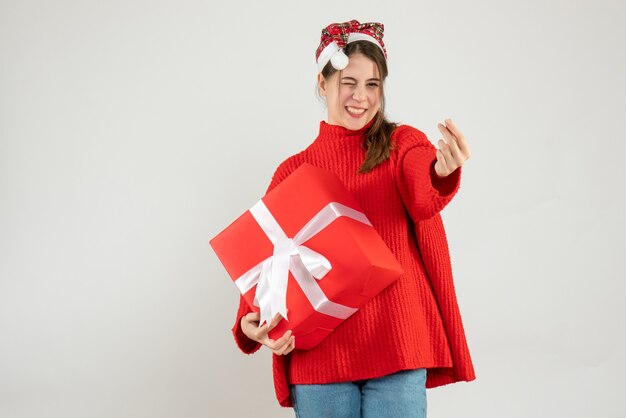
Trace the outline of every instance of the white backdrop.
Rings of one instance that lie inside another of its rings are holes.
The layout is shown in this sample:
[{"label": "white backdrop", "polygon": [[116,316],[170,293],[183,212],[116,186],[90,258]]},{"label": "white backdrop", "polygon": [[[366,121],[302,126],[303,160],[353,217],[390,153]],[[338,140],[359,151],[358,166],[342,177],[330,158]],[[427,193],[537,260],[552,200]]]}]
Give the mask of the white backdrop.
[{"label": "white backdrop", "polygon": [[0,416],[14,418],[49,417],[290,417],[294,410],[280,408],[274,396],[269,349],[248,357],[238,352],[230,333],[238,300],[237,291],[207,242],[262,196],[279,161],[309,145],[326,111],[316,98],[314,52],[324,25],[351,19],[384,22],[390,70],[387,86],[388,117],[423,130],[434,144],[440,138],[435,124],[451,116],[468,137],[473,154],[466,164],[460,191],[443,213],[460,305],[478,379],[428,391],[429,417],[626,417],[622,395],[626,344],[624,296],[626,271],[620,254],[625,247],[624,214],[626,74],[626,7],[622,1],[458,1],[226,2],[157,0],[93,1],[0,1]]}]

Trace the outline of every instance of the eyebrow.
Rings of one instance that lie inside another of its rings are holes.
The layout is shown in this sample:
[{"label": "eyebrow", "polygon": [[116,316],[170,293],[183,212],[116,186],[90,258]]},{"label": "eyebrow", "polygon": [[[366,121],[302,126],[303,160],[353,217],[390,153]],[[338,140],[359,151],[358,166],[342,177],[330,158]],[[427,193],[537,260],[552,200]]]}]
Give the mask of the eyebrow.
[{"label": "eyebrow", "polygon": [[[342,80],[346,79],[351,80],[356,82],[357,81],[356,78],[352,77],[342,77]],[[380,82],[380,79],[378,78],[371,78],[366,81],[376,81]]]}]

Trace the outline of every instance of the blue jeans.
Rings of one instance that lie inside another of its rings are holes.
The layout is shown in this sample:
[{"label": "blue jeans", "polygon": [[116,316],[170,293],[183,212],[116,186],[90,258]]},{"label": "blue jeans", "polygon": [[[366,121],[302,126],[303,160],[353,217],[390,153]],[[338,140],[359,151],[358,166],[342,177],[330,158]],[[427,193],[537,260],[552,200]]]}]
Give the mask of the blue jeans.
[{"label": "blue jeans", "polygon": [[356,381],[325,384],[300,384],[290,385],[296,418],[415,418],[426,418],[426,368],[411,370],[405,370],[377,378]]}]

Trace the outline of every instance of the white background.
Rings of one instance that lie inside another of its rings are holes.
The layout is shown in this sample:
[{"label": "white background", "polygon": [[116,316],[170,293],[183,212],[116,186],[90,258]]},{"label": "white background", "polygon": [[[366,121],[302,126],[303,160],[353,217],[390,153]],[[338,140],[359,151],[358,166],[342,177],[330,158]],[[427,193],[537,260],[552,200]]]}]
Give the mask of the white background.
[{"label": "white background", "polygon": [[0,416],[10,418],[53,417],[290,417],[294,410],[280,408],[274,396],[269,349],[248,357],[238,351],[231,335],[239,293],[207,242],[261,197],[277,164],[309,145],[326,110],[315,97],[315,52],[323,26],[352,19],[384,22],[390,72],[386,86],[389,118],[423,130],[434,144],[440,136],[435,124],[451,116],[467,137],[473,153],[465,166],[461,189],[444,213],[459,301],[478,380],[428,390],[429,417],[626,417],[623,399],[626,342],[624,296],[624,180],[626,85],[626,7],[621,1],[448,1],[236,2],[128,0],[122,1],[1,1],[0,6]]}]

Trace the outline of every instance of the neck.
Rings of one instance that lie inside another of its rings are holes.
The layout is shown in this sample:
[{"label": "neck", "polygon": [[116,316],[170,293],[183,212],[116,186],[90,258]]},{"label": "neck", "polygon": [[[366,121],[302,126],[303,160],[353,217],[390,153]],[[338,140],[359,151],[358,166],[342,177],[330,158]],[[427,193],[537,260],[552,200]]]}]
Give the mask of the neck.
[{"label": "neck", "polygon": [[341,125],[335,125],[324,121],[320,121],[320,126],[318,140],[357,140],[362,138],[373,124],[375,118],[373,118],[361,128],[356,130],[349,129]]}]

